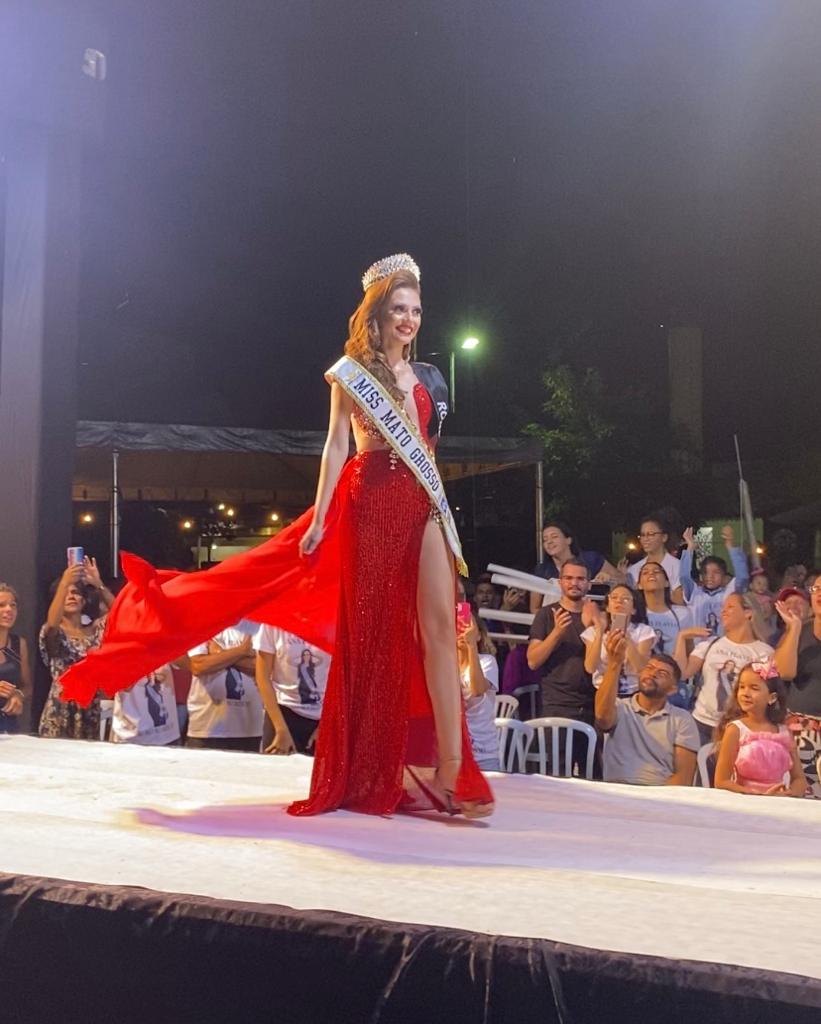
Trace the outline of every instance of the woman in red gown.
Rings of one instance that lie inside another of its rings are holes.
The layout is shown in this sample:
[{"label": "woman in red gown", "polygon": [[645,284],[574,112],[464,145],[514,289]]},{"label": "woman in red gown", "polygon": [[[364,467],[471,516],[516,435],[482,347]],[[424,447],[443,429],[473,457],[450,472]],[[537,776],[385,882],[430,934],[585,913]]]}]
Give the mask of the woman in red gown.
[{"label": "woman in red gown", "polygon": [[[326,515],[333,495],[338,500],[341,583],[336,642],[319,733],[310,797],[290,810],[296,814],[313,813],[338,806],[374,813],[389,813],[397,807],[426,801],[472,817],[491,813],[492,795],[473,758],[464,728],[455,631],[455,571],[453,559],[424,490],[363,413],[337,383],[332,383],[330,420],[312,520],[300,543],[307,556],[322,546]],[[372,267],[363,279],[365,298],[350,320],[346,355],[363,364],[394,398],[431,447],[430,424],[438,421],[429,392],[417,379],[409,356],[421,323],[421,303],[416,266],[408,257],[405,268],[388,272],[398,261],[392,257]],[[358,453],[346,466],[352,424]]]},{"label": "woman in red gown", "polygon": [[[316,749],[310,795],[289,808],[290,814],[314,814],[342,807],[376,815],[432,807],[477,818],[492,813],[493,796],[471,753],[464,722],[456,649],[454,560],[425,491],[339,384],[332,382],[329,432],[323,453],[315,506],[271,541],[199,574],[158,573],[140,559],[123,554],[123,567],[129,581],[110,611],[103,646],[63,677],[64,692],[83,703],[99,688],[111,693],[244,617],[282,627],[333,652]],[[390,393],[433,449],[440,419],[428,391],[417,378],[409,356],[422,320],[418,268],[404,255],[375,263],[364,276],[365,298],[350,319],[345,354],[365,366]],[[347,462],[352,427],[358,453]]]}]

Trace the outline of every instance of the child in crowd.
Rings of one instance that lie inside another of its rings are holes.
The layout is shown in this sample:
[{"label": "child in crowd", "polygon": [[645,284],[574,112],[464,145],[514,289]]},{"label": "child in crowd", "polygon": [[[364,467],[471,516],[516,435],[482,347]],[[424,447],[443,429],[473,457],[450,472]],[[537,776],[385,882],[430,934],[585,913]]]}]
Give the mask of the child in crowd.
[{"label": "child in crowd", "polygon": [[607,664],[607,653],[603,640],[611,629],[625,631],[627,645],[625,657],[619,680],[618,697],[630,696],[638,690],[639,674],[646,664],[657,639],[655,631],[646,623],[636,622],[636,605],[632,589],[625,584],[616,584],[608,594],[606,615],[596,611],[596,622],[580,633],[586,649],[584,665],[585,671],[591,674],[594,687],[598,689],[601,684]]},{"label": "child in crowd", "polygon": [[[773,664],[768,660],[749,664],[743,667],[737,678],[729,705],[718,730],[719,749],[715,775],[715,787],[739,793],[778,796],[804,796],[806,782],[794,741],[784,722],[787,715],[785,686]],[[785,775],[789,775],[789,783],[785,783]]]},{"label": "child in crowd", "polygon": [[730,525],[725,525],[721,531],[722,539],[729,554],[735,573],[735,578],[728,575],[726,562],[722,558],[710,555],[704,558],[699,567],[699,584],[692,579],[692,566],[696,548],[694,528],[689,526],[683,533],[686,547],[681,556],[681,582],[685,600],[690,610],[693,625],[708,629],[713,637],[721,633],[721,609],[727,596],[733,593],[743,593],[746,589],[750,578],[747,560],[743,551],[735,546],[734,531]]},{"label": "child in crowd", "polygon": [[775,597],[769,588],[769,582],[766,571],[762,568],[756,568],[750,572],[749,594],[758,606],[760,613],[765,624],[771,633],[776,629]]},{"label": "child in crowd", "polygon": [[465,712],[465,719],[474,756],[479,768],[483,770],[499,770],[498,742],[495,724],[496,695],[499,683],[495,647],[480,621],[473,616],[470,623],[460,630],[457,638],[457,649]]}]

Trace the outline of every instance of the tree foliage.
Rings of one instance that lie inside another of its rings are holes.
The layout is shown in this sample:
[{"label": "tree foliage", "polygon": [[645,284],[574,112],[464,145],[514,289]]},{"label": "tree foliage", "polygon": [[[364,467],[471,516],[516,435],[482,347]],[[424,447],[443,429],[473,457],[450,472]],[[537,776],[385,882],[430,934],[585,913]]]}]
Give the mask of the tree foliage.
[{"label": "tree foliage", "polygon": [[688,440],[670,428],[665,391],[643,380],[616,387],[605,380],[599,370],[591,367],[575,367],[557,355],[542,374],[545,395],[541,421],[528,424],[524,431],[540,441],[544,447],[545,509],[547,516],[612,528],[628,525],[637,517],[660,505],[681,504],[688,509],[690,500],[699,505],[708,499],[698,478],[682,473],[680,453],[692,450]]}]

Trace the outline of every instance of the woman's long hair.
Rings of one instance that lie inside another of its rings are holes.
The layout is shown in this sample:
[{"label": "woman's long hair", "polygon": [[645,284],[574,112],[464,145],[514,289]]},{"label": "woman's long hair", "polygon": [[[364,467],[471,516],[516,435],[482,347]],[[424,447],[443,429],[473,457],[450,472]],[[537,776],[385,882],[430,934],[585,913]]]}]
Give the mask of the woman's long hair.
[{"label": "woman's long hair", "polygon": [[[394,291],[405,286],[419,292],[420,288],[418,280],[410,270],[400,270],[371,285],[366,292],[362,301],[349,319],[349,335],[344,348],[345,354],[363,365],[386,389],[398,403],[404,402],[405,392],[398,386],[395,375],[389,366],[381,347],[378,322],[384,316]],[[410,359],[413,345],[408,344],[403,351],[403,358]]]},{"label": "woman's long hair", "polygon": [[647,561],[638,574],[637,588],[634,594],[634,599],[637,611],[637,621],[647,623],[647,601],[643,590],[640,586],[642,574],[648,564],[653,564],[658,571],[664,576],[665,584],[663,595],[663,599],[667,610],[672,612],[677,622],[680,622],[678,615],[673,605],[669,578],[666,571],[660,563],[647,563]]}]

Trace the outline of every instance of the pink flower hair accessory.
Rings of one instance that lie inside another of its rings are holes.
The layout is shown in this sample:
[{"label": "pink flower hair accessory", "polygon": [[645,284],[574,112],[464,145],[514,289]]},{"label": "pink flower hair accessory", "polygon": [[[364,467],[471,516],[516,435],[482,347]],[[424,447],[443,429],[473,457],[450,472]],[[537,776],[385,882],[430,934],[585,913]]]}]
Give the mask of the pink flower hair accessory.
[{"label": "pink flower hair accessory", "polygon": [[763,680],[773,679],[779,677],[779,672],[772,659],[751,662],[749,667]]}]

